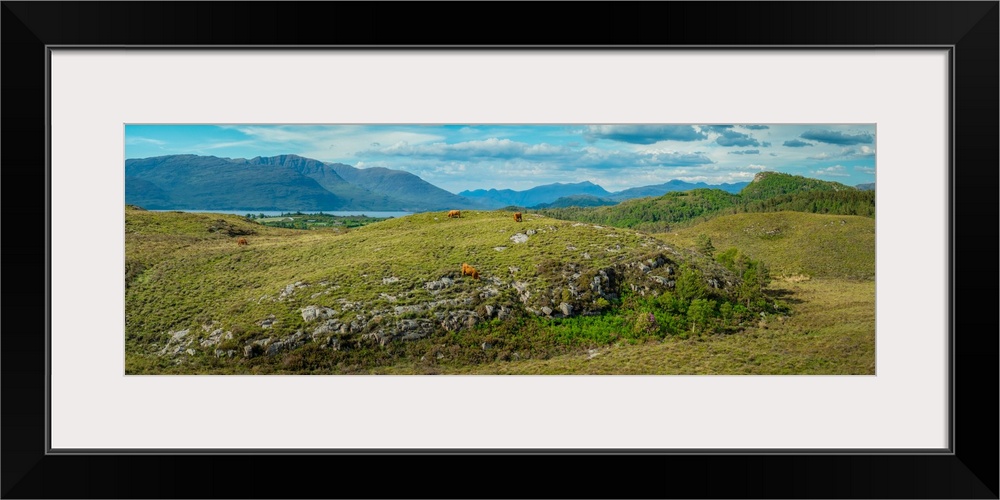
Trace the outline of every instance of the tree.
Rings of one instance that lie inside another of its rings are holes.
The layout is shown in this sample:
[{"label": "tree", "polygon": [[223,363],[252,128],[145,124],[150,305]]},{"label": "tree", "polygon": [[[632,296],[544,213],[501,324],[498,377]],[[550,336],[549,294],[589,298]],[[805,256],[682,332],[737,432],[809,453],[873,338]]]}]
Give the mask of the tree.
[{"label": "tree", "polygon": [[676,280],[674,293],[676,297],[686,304],[688,304],[693,300],[703,298],[708,295],[708,290],[703,278],[702,273],[697,269],[686,265],[681,267],[679,274]]},{"label": "tree", "polygon": [[714,256],[715,249],[710,238],[704,234],[699,234],[697,238],[697,250],[701,253],[710,257],[710,258]]},{"label": "tree", "polygon": [[735,272],[737,271],[736,264],[737,257],[739,254],[738,248],[732,247],[722,252],[715,257],[717,262],[718,262],[731,271]]},{"label": "tree", "polygon": [[692,329],[692,333],[704,330],[709,324],[715,313],[716,302],[712,300],[702,299],[696,299],[691,302],[687,314]]},{"label": "tree", "polygon": [[770,276],[768,267],[762,261],[750,259],[743,256],[738,263],[742,271],[741,275],[742,281],[737,289],[737,293],[741,301],[746,301],[748,308],[752,306],[752,302],[763,294],[763,290],[770,284]]}]

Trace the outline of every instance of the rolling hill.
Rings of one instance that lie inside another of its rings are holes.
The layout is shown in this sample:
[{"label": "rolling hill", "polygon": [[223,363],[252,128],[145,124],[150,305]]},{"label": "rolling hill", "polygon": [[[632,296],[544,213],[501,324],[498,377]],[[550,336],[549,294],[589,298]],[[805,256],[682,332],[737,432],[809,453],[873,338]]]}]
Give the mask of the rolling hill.
[{"label": "rolling hill", "polygon": [[541,209],[540,213],[555,218],[625,227],[648,231],[667,231],[677,226],[727,213],[796,211],[874,217],[875,205],[875,191],[864,191],[838,183],[774,172],[761,172],[756,175],[753,181],[736,194],[717,189],[696,189],[689,191],[667,193],[663,196],[628,200],[614,206],[555,208]]},{"label": "rolling hill", "polygon": [[775,196],[809,192],[826,191],[856,191],[857,188],[834,182],[777,172],[761,172],[756,174],[753,180],[738,193],[742,198],[748,200],[757,200],[771,198]]},{"label": "rolling hill", "polygon": [[660,235],[663,239],[681,248],[696,247],[699,236],[704,235],[710,238],[717,254],[733,246],[750,257],[762,260],[771,267],[772,272],[782,275],[801,275],[813,277],[863,279],[873,279],[875,275],[875,220],[869,217],[817,214],[797,212],[776,212],[772,213],[743,213],[719,216],[698,224]]},{"label": "rolling hill", "polygon": [[[426,368],[442,363],[473,364],[497,358],[547,357],[569,349],[711,330],[730,331],[740,317],[756,317],[755,309],[740,309],[747,292],[736,275],[717,263],[638,232],[556,220],[529,212],[519,224],[507,212],[473,211],[456,220],[436,211],[377,222],[345,233],[268,228],[238,216],[148,211],[126,208],[126,338],[129,373],[169,373],[213,371],[250,373],[308,369],[329,373],[367,372],[383,363],[410,362],[433,355]],[[738,306],[723,319],[714,308],[723,303]],[[478,269],[479,280],[462,274],[464,262]],[[703,297],[701,316],[684,312]],[[245,235],[250,245],[237,246],[233,235]]]}]

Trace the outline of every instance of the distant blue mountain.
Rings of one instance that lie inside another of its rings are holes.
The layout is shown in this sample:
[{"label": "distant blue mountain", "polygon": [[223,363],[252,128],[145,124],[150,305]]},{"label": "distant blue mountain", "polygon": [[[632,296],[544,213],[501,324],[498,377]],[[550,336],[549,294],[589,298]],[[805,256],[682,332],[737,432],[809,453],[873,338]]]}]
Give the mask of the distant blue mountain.
[{"label": "distant blue mountain", "polygon": [[646,197],[658,197],[669,192],[680,191],[689,191],[695,189],[718,189],[735,194],[740,192],[750,182],[732,183],[733,184],[725,183],[717,185],[711,185],[703,182],[691,183],[679,180],[671,180],[664,184],[644,186],[628,189],[612,194],[609,198],[620,201],[630,199]]},{"label": "distant blue mountain", "polygon": [[194,155],[171,155],[158,157],[125,160],[125,203],[150,209],[261,210],[351,210],[410,211],[415,212],[451,209],[493,209],[511,206],[527,207],[590,206],[613,203],[628,199],[659,196],[672,191],[684,191],[701,188],[714,188],[737,193],[748,183],[712,185],[673,180],[663,184],[633,188],[613,193],[591,182],[548,184],[521,191],[506,189],[479,189],[453,194],[405,171],[382,168],[359,168],[337,163],[328,163],[295,155],[236,159]]},{"label": "distant blue mountain", "polygon": [[380,168],[359,169],[343,164],[332,164],[295,155],[238,159],[193,155],[171,155],[158,157],[125,160],[126,203],[149,209],[259,210],[350,210],[411,211],[416,212],[433,210],[483,208],[478,202],[461,197],[432,185],[410,173]]},{"label": "distant blue mountain", "polygon": [[538,186],[524,191],[516,191],[508,189],[498,190],[497,189],[464,191],[457,193],[461,196],[482,202],[489,208],[499,208],[507,206],[516,206],[529,207],[552,202],[559,198],[576,195],[589,195],[599,197],[607,197],[611,194],[603,188],[588,181],[577,183],[557,183]]},{"label": "distant blue mountain", "polygon": [[536,207],[543,205],[552,205],[544,208],[555,208],[554,204],[558,199],[585,196],[614,201],[621,201],[634,198],[655,197],[674,191],[686,191],[694,189],[719,189],[732,193],[737,193],[750,183],[746,182],[715,185],[710,185],[703,182],[693,183],[677,180],[672,180],[663,184],[638,187],[612,193],[599,186],[588,181],[570,184],[557,183],[539,186],[523,191],[488,189],[461,191],[459,195],[468,198],[482,201],[492,208],[499,208],[507,206]]},{"label": "distant blue mountain", "polygon": [[620,202],[607,198],[603,198],[590,195],[570,195],[572,196],[561,197],[550,203],[544,203],[531,207],[535,209],[575,207],[590,207],[615,205]]}]

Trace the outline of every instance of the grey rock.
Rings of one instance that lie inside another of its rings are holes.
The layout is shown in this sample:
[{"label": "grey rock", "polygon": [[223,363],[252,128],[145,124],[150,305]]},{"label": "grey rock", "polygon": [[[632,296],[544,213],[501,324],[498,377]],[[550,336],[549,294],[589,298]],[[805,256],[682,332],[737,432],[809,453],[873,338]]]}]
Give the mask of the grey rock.
[{"label": "grey rock", "polygon": [[266,354],[269,356],[273,356],[277,354],[285,347],[283,342],[275,342],[269,345],[266,350]]},{"label": "grey rock", "polygon": [[551,315],[553,311],[553,309],[549,307],[545,306],[544,305],[541,309],[542,313],[543,313],[547,316]]},{"label": "grey rock", "polygon": [[533,230],[528,230],[524,233],[528,236],[531,236],[536,234],[537,232],[538,231],[531,229]]},{"label": "grey rock", "polygon": [[333,319],[329,319],[323,323],[313,330],[313,334],[314,338],[319,335],[335,332],[340,330],[343,325],[341,324],[339,320]]},{"label": "grey rock", "polygon": [[510,317],[511,313],[510,309],[505,306],[501,306],[499,310],[497,312],[497,318],[501,320],[505,320]]},{"label": "grey rock", "polygon": [[393,307],[395,312],[398,315],[409,313],[419,312],[423,310],[425,306],[418,304],[414,305],[398,306]]},{"label": "grey rock", "polygon": [[284,339],[281,343],[294,347],[302,345],[305,341],[306,336],[303,331],[299,330]]},{"label": "grey rock", "polygon": [[561,302],[563,303],[560,303],[559,307],[562,312],[564,316],[569,316],[573,313],[573,309],[572,305],[566,302]]},{"label": "grey rock", "polygon": [[453,285],[455,283],[453,279],[446,277],[444,277],[439,280],[428,282],[425,283],[425,287],[429,290],[440,290]]},{"label": "grey rock", "polygon": [[660,284],[660,285],[669,286],[670,280],[664,277],[654,275],[650,275],[650,279]]},{"label": "grey rock", "polygon": [[258,325],[265,329],[270,328],[275,322],[275,315],[271,314],[266,318],[257,322]]},{"label": "grey rock", "polygon": [[323,320],[332,317],[336,314],[336,311],[330,308],[316,305],[310,305],[300,310],[303,320],[307,323],[319,320]]},{"label": "grey rock", "polygon": [[516,244],[524,243],[528,241],[528,237],[526,234],[522,233],[518,233],[510,237],[510,240]]}]

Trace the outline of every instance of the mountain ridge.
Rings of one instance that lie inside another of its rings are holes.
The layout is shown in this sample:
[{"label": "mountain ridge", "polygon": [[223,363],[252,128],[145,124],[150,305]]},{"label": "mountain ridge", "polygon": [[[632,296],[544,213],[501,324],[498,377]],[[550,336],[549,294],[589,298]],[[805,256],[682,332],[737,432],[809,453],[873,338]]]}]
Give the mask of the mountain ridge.
[{"label": "mountain ridge", "polygon": [[[754,183],[773,175],[789,175],[775,172],[759,172],[753,182],[710,184],[702,182],[692,183],[675,179],[661,184],[642,186],[612,192],[590,181],[545,184],[522,190],[487,188],[452,193],[405,171],[380,167],[358,168],[347,164],[326,162],[291,154],[246,159],[187,154],[127,159],[125,165],[126,203],[150,209],[321,210],[382,210],[419,212],[450,209],[498,209],[509,206],[528,207],[554,207],[574,204],[603,205],[635,199],[660,196],[672,192],[711,189],[743,195],[762,188]],[[855,190],[855,187],[811,179],[809,189]],[[774,186],[765,182],[770,191],[759,196],[785,193],[786,188]]]}]

